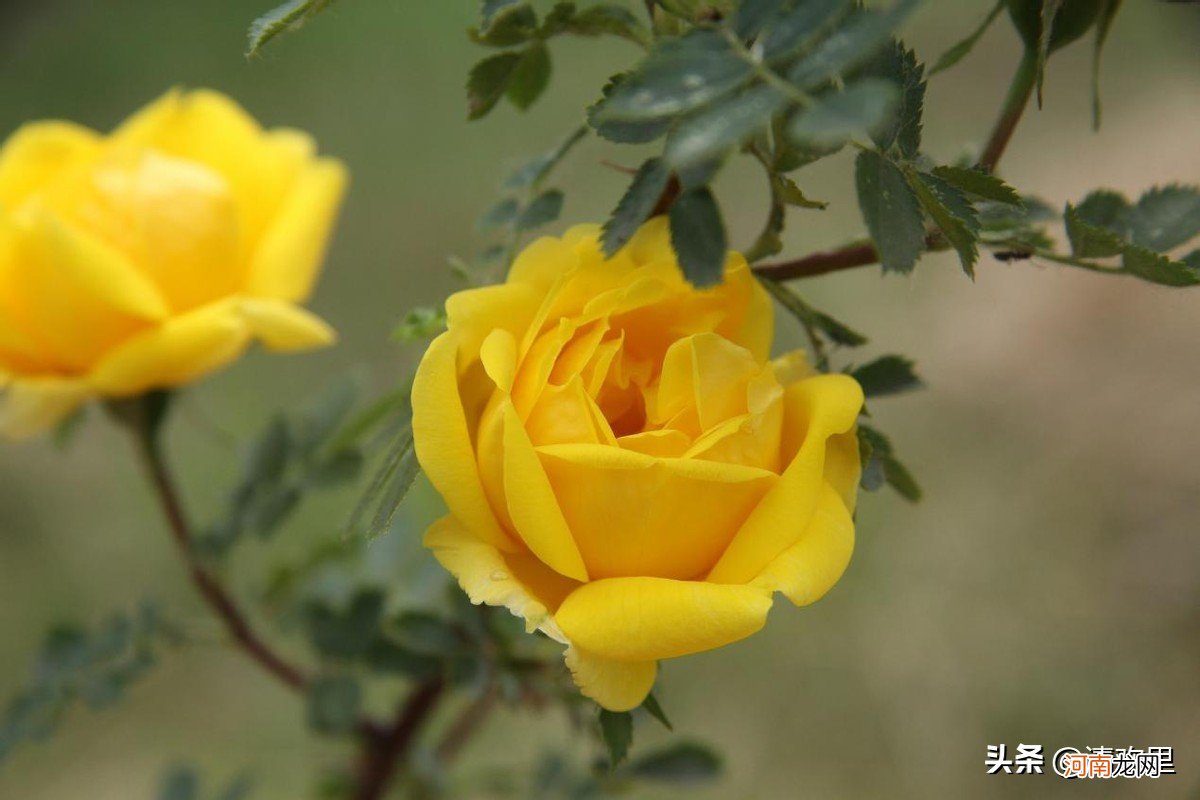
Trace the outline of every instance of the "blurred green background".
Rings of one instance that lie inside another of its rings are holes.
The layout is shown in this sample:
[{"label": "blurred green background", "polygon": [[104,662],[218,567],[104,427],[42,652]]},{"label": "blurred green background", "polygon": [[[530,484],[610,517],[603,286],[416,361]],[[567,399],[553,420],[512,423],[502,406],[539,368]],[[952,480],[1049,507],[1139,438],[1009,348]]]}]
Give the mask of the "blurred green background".
[{"label": "blurred green background", "polygon": [[[858,546],[847,576],[826,599],[803,611],[778,603],[766,632],[736,646],[665,665],[661,696],[679,730],[715,741],[727,755],[727,779],[702,796],[716,798],[1195,797],[1200,785],[1200,511],[1199,294],[1059,268],[983,261],[973,285],[946,254],[927,257],[911,277],[882,277],[873,267],[803,283],[810,300],[872,336],[871,355],[898,350],[916,357],[929,390],[871,407],[927,491],[915,508],[886,493],[865,497],[858,518]],[[511,167],[560,139],[607,76],[637,57],[631,45],[613,41],[554,43],[555,74],[548,97],[523,116],[504,105],[482,123],[465,122],[464,73],[480,53],[465,37],[476,3],[343,2],[254,61],[242,58],[245,27],[263,8],[240,1],[8,0],[0,8],[0,136],[32,118],[64,117],[105,129],[172,85],[212,86],[230,93],[267,124],[303,127],[352,168],[354,184],[314,307],[343,334],[338,348],[306,357],[249,357],[190,391],[169,433],[190,506],[203,520],[236,476],[237,453],[220,431],[248,437],[279,407],[288,407],[355,369],[379,392],[409,375],[420,350],[388,343],[389,329],[410,306],[438,303],[456,284],[444,268],[446,254],[472,254],[482,243],[472,226]],[[0,695],[20,687],[45,628],[63,619],[90,622],[151,595],[209,632],[123,439],[102,414],[92,413],[73,449],[59,453],[45,440],[0,447]],[[308,796],[317,770],[348,755],[305,731],[299,704],[237,655],[213,644],[173,652],[114,712],[74,714],[53,742],[20,750],[0,770],[0,797],[27,800],[150,798],[166,765],[186,760],[221,780],[247,769],[258,778],[257,798],[287,800]],[[1002,164],[1012,184],[1058,205],[1102,184],[1136,195],[1153,183],[1200,181],[1200,8],[1143,0],[1124,4],[1102,70],[1106,118],[1099,134],[1090,127],[1090,38],[1069,48],[1051,62],[1044,111],[1030,110]],[[931,80],[924,148],[946,160],[982,142],[1016,62],[1018,42],[1003,19],[959,68]],[[984,776],[985,745],[1175,746],[1178,775],[1157,781],[1065,782],[1053,776]],[[842,155],[796,175],[808,195],[833,202],[827,212],[792,212],[786,252],[797,254],[859,235],[848,159]],[[625,179],[598,163],[605,157],[636,165],[639,153],[588,141],[553,181],[568,191],[563,222],[599,220],[614,203]],[[562,738],[563,721],[526,715],[495,717],[463,761],[465,772],[530,760]],[[235,581],[252,590],[260,565],[294,560],[314,538],[334,536],[355,493],[316,497]],[[927,62],[975,26],[990,2],[928,2],[906,28],[906,38]],[[761,221],[765,191],[753,169],[732,169],[718,184],[736,242],[746,244]],[[437,503],[425,488],[378,551],[422,559],[393,580],[429,570],[413,544]],[[791,321],[780,319],[781,346],[799,342]]]}]

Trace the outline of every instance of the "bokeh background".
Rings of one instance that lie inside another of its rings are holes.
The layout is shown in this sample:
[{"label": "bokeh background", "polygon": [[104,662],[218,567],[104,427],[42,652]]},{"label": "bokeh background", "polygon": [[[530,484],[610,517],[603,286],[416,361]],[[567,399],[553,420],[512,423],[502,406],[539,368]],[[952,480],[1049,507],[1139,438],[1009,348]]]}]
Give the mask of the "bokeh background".
[{"label": "bokeh background", "polygon": [[[1200,790],[1200,317],[1200,294],[1049,266],[983,261],[973,284],[945,254],[926,257],[911,277],[883,277],[872,267],[803,283],[810,300],[872,336],[871,355],[898,350],[916,357],[929,390],[875,404],[871,409],[925,487],[927,498],[915,508],[885,492],[862,501],[856,555],[843,581],[826,599],[804,611],[778,604],[766,632],[736,646],[667,665],[661,696],[680,730],[711,740],[727,753],[727,778],[702,796],[716,798],[1142,797],[1194,798]],[[31,118],[66,117],[104,129],[172,85],[213,86],[234,95],[265,123],[301,126],[349,164],[355,181],[314,307],[342,332],[338,348],[306,357],[250,357],[191,391],[170,433],[192,509],[213,509],[238,469],[233,438],[252,435],[270,414],[353,372],[379,392],[410,374],[420,349],[387,341],[392,325],[413,305],[436,303],[456,285],[444,266],[447,254],[469,255],[484,243],[472,227],[508,171],[570,130],[607,75],[637,56],[620,41],[555,42],[555,74],[549,95],[524,116],[505,105],[479,124],[465,122],[464,76],[479,53],[464,37],[476,3],[344,2],[252,62],[242,57],[246,24],[265,7],[233,0],[6,0],[0,7],[0,136]],[[20,687],[45,628],[63,619],[90,622],[151,595],[202,630],[206,624],[122,437],[94,412],[72,448],[60,453],[44,440],[0,447],[0,695]],[[19,751],[0,768],[0,797],[25,800],[150,798],[165,767],[184,760],[220,780],[249,769],[264,800],[308,797],[317,768],[346,754],[306,732],[295,700],[224,647],[198,644],[171,654],[114,712],[74,714],[54,741]],[[1090,38],[1053,59],[1042,111],[1030,110],[1003,162],[1003,174],[1016,186],[1059,205],[1101,185],[1135,194],[1155,183],[1200,181],[1200,7],[1136,0],[1120,12],[1104,63],[1105,125],[1092,133],[1088,81]],[[959,68],[931,80],[925,146],[944,161],[981,144],[1016,62],[1018,42],[1003,18]],[[984,776],[985,745],[1174,745],[1178,775],[1157,781],[1065,782],[1053,776]],[[859,235],[848,158],[839,156],[797,175],[808,195],[832,201],[828,211],[792,213],[786,252],[799,253]],[[639,154],[588,141],[553,182],[568,191],[563,222],[600,219],[616,200],[625,179],[599,164],[606,156],[636,165]],[[467,771],[530,761],[563,737],[563,720],[525,715],[495,717],[463,762]],[[312,499],[275,542],[252,553],[238,588],[252,591],[259,567],[298,558],[314,540],[334,535],[355,495],[351,491]],[[975,26],[990,2],[928,2],[906,28],[906,38],[927,62]],[[438,501],[420,490],[391,535],[375,545],[381,562],[406,561],[393,580],[428,572],[429,561],[412,546]],[[737,242],[746,243],[761,220],[765,191],[753,169],[731,170],[718,185]],[[782,344],[799,342],[792,322],[779,320]]]}]

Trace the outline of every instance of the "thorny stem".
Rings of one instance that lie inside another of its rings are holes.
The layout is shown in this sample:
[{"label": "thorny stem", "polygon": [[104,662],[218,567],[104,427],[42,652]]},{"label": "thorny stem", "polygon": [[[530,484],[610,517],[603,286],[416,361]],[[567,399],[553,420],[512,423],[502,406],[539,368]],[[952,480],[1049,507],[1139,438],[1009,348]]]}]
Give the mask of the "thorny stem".
[{"label": "thorny stem", "polygon": [[[233,598],[215,575],[196,557],[193,539],[174,479],[166,462],[159,438],[151,395],[109,404],[113,413],[132,433],[140,458],[159,500],[171,534],[181,554],[193,584],[242,651],[267,672],[293,690],[304,692],[310,683],[304,673],[277,654],[256,634]],[[364,719],[357,727],[362,746],[355,800],[377,800],[382,797],[406,760],[418,733],[443,693],[445,682],[439,677],[415,686],[390,723],[382,725]],[[470,732],[457,734],[464,741]]]},{"label": "thorny stem", "polygon": [[445,689],[445,682],[439,676],[416,686],[397,713],[393,723],[382,727],[370,724],[361,724],[359,730],[363,745],[354,800],[378,800],[385,796],[392,782],[399,774],[421,729],[435,708]]},{"label": "thorny stem", "polygon": [[[854,242],[841,248],[816,252],[795,260],[754,265],[753,272],[780,281],[810,277],[878,263],[880,254],[869,240]],[[1027,52],[1023,57],[1011,82],[1003,106],[978,163],[981,168],[989,172],[994,170],[1006,149],[1027,105],[1036,81],[1036,58]],[[926,236],[926,249],[931,250],[946,249],[945,241],[934,233]]]},{"label": "thorny stem", "polygon": [[183,559],[193,585],[224,625],[227,631],[239,647],[268,673],[293,690],[304,691],[308,682],[304,674],[277,654],[256,634],[233,598],[217,578],[197,559],[189,526],[171,473],[165,459],[144,398],[123,402],[117,413],[133,434],[139,456],[156,493],[173,539]]},{"label": "thorny stem", "polygon": [[449,727],[436,749],[436,756],[439,763],[448,764],[459,754],[469,740],[479,729],[496,705],[500,697],[498,687],[493,683],[468,705]]}]

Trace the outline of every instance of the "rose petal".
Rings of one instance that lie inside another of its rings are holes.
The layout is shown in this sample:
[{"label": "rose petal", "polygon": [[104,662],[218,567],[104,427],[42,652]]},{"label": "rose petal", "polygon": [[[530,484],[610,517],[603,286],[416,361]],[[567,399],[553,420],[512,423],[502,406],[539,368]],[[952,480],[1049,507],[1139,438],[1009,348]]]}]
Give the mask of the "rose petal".
[{"label": "rose petal", "polygon": [[647,575],[684,579],[698,578],[711,568],[746,518],[779,478],[766,470],[707,461],[652,457],[629,450],[602,445],[566,444],[537,447],[557,501],[592,578]]},{"label": "rose petal", "polygon": [[767,590],[781,592],[798,606],[809,604],[819,599],[833,587],[847,568],[853,551],[855,537],[854,524],[838,493],[827,484],[821,491],[816,509],[798,541],[773,560],[768,566],[752,583]]},{"label": "rose petal", "polygon": [[863,402],[862,389],[850,376],[829,374],[818,376],[786,387],[784,403],[783,451],[796,453],[775,487],[752,512],[708,576],[711,581],[742,584],[752,580],[777,556],[798,540],[814,511],[824,479],[827,445],[830,436],[847,432],[854,424]]},{"label": "rose petal", "polygon": [[582,585],[564,600],[554,618],[567,639],[583,650],[608,659],[630,662],[642,662],[677,657],[720,647],[751,635],[763,627],[772,602],[768,591],[752,586],[737,586],[649,577],[627,577],[601,580]]}]

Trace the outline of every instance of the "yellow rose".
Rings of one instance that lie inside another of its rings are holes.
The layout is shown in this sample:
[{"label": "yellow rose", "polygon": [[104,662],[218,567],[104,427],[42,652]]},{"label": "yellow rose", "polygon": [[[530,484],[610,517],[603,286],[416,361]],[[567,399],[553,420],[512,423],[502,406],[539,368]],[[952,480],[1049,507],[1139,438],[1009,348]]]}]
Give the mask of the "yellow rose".
[{"label": "yellow rose", "polygon": [[432,525],[424,541],[475,602],[504,606],[567,647],[566,660],[580,689],[609,710],[626,710],[640,705],[654,683],[658,661],[716,648],[751,635],[762,627],[776,590],[800,606],[822,597],[842,575],[853,549],[853,511],[860,468],[854,425],[864,399],[859,385],[846,375],[813,375],[800,353],[768,361],[773,334],[773,306],[741,256],[730,253],[722,286],[697,291],[681,278],[663,218],[656,218],[610,260],[601,255],[598,228],[587,226],[534,242],[519,255],[505,284],[459,292],[447,299],[448,329],[431,344],[418,370],[413,389],[413,428],[418,459],[449,507],[449,514]]},{"label": "yellow rose", "polygon": [[264,130],[231,99],[211,91],[173,92],[142,110],[107,137],[68,122],[36,122],[20,128],[0,149],[0,389],[0,431],[21,436],[47,428],[90,397],[131,395],[187,383],[236,359],[255,338],[271,350],[295,350],[330,344],[335,334],[325,323],[297,305],[307,299],[320,266],[346,183],[345,169],[338,161],[316,157],[313,139],[298,130]]}]

